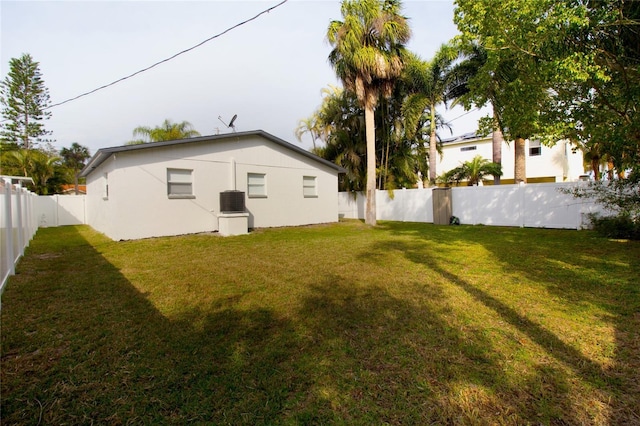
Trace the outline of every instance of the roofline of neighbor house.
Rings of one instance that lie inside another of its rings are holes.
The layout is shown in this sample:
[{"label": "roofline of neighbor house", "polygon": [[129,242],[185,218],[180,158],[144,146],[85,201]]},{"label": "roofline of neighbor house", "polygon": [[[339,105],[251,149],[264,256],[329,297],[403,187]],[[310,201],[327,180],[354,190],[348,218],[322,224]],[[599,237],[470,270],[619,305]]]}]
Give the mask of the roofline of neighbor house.
[{"label": "roofline of neighbor house", "polygon": [[126,145],[99,149],[91,158],[87,164],[82,170],[79,175],[81,177],[86,177],[95,169],[113,154],[117,153],[148,149],[152,149],[170,146],[211,141],[212,142],[236,138],[251,136],[261,136],[281,146],[307,157],[333,169],[340,173],[346,173],[346,169],[339,166],[314,154],[262,130],[249,131],[216,135],[203,136],[185,139],[130,145]]},{"label": "roofline of neighbor house", "polygon": [[449,138],[441,139],[441,144],[447,144],[464,143],[477,141],[482,140],[487,140],[491,139],[491,135],[483,136],[479,136],[474,132],[471,132]]}]

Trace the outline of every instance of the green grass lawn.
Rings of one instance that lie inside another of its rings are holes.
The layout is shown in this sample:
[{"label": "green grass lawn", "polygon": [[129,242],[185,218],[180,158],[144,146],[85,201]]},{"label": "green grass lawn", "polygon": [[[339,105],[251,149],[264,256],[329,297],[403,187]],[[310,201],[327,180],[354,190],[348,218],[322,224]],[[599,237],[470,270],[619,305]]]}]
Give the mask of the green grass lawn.
[{"label": "green grass lawn", "polygon": [[2,424],[347,424],[351,425],[394,424],[640,424],[640,243],[602,239],[587,231],[578,231],[459,226],[384,222],[372,229],[355,220],[337,224],[283,229],[258,230],[248,235],[224,238],[213,234],[114,242],[88,227],[40,228],[2,297],[1,410]]}]

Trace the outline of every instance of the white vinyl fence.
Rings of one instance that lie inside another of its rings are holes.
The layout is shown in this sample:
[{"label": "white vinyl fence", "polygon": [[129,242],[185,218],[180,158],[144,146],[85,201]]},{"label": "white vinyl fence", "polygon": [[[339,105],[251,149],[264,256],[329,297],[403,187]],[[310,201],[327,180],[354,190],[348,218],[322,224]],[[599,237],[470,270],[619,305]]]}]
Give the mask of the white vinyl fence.
[{"label": "white vinyl fence", "polygon": [[3,291],[9,276],[15,273],[15,265],[24,252],[37,229],[37,224],[34,213],[35,201],[38,196],[24,188],[19,184],[12,184],[10,179],[0,178],[0,296]]},{"label": "white vinyl fence", "polygon": [[52,195],[50,196],[41,196],[37,197],[35,208],[36,219],[39,227],[53,227],[69,225],[77,225],[86,224],[86,195]]},{"label": "white vinyl fence", "polygon": [[[588,226],[588,214],[601,211],[600,207],[588,200],[577,199],[570,195],[562,193],[558,189],[574,187],[577,183],[543,183],[537,184],[459,187],[451,188],[452,215],[458,217],[462,224],[551,228],[581,229]],[[406,189],[393,191],[393,197],[386,191],[377,191],[376,198],[377,220],[433,223],[433,211],[432,188],[423,189]],[[365,195],[359,193],[355,199],[351,193],[339,193],[339,217],[363,219],[365,211]]]},{"label": "white vinyl fence", "polygon": [[29,242],[39,227],[50,227],[82,224],[86,224],[85,195],[65,195],[39,196],[16,184],[12,184],[12,178],[0,178],[0,296],[3,291],[9,276],[15,274],[15,266],[22,255]]}]

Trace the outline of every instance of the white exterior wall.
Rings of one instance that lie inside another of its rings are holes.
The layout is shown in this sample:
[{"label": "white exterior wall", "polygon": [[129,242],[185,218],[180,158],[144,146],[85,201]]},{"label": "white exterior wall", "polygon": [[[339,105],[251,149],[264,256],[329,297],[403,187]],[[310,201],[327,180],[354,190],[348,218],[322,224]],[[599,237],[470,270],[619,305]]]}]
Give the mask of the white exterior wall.
[{"label": "white exterior wall", "polygon": [[[249,214],[249,228],[303,225],[305,224],[334,222],[338,220],[337,199],[338,187],[337,172],[310,159],[296,154],[285,148],[274,144],[265,145],[257,141],[251,148],[242,150],[242,157],[236,155],[236,183],[237,189],[246,193],[246,207]],[[267,198],[248,198],[247,179],[248,173],[262,173],[266,174]],[[304,198],[303,193],[303,176],[316,176],[318,196],[314,198]]]},{"label": "white exterior wall", "polygon": [[[528,139],[525,143],[526,170],[527,178],[555,177],[555,182],[577,181],[580,175],[584,174],[584,170],[581,150],[573,153],[570,144],[565,141],[560,141],[551,147],[541,145],[541,156],[529,156],[530,141]],[[437,174],[440,175],[445,172],[459,166],[463,163],[471,160],[478,155],[492,162],[492,141],[489,137],[479,139],[445,143],[443,147],[443,153],[437,155]],[[515,159],[514,144],[502,142],[502,168],[503,172],[502,179],[514,179],[514,165]],[[461,148],[475,146],[477,150],[467,151],[461,151]],[[488,181],[493,179],[489,176]]]},{"label": "white exterior wall", "polygon": [[[314,160],[258,136],[250,136],[210,143],[202,142],[174,145],[149,149],[126,151],[113,154],[87,177],[87,223],[114,240],[163,236],[215,231],[219,229],[217,216],[220,212],[219,192],[236,189],[245,192],[246,209],[249,214],[248,227],[271,227],[333,222],[338,221],[337,200],[337,171]],[[191,169],[194,199],[170,199],[167,194],[167,168]],[[267,183],[267,198],[248,198],[247,173],[265,173]],[[317,176],[318,198],[303,198],[303,176]],[[108,173],[109,195],[106,200],[102,197],[105,173]]]},{"label": "white exterior wall", "polygon": [[86,200],[86,223],[90,225],[95,229],[114,239],[117,239],[114,231],[114,227],[109,218],[116,216],[116,200],[111,198],[104,199],[105,174],[108,174],[109,186],[116,177],[113,172],[116,159],[112,157],[103,163],[90,174],[86,178],[86,185],[87,189]]}]

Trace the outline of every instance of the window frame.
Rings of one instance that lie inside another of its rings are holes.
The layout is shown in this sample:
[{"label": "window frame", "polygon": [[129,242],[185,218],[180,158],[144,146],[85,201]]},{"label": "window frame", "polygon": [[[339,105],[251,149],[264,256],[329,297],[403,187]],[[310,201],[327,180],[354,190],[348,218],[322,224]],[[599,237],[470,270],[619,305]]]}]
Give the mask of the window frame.
[{"label": "window frame", "polygon": [[[266,173],[247,172],[247,198],[268,198]],[[258,178],[262,181],[257,183],[252,182],[253,178]],[[262,192],[261,190],[260,193],[253,192],[258,188],[262,188]]]},{"label": "window frame", "polygon": [[[176,168],[172,168],[168,167],[166,170],[167,184],[167,195],[169,199],[195,199],[194,187],[193,169]],[[181,188],[189,187],[191,192],[187,193],[172,193],[172,187],[177,188],[183,187]],[[186,176],[186,173],[182,174],[178,173],[174,174],[173,179],[172,178],[172,172],[188,172],[189,180],[175,180],[175,176]]]},{"label": "window frame", "polygon": [[543,155],[542,154],[542,145],[540,141],[536,141],[530,141],[529,143],[529,147],[528,152],[530,157],[539,156]]},{"label": "window frame", "polygon": [[108,200],[109,198],[109,188],[108,177],[108,173],[104,173],[103,175],[104,183],[103,181],[102,195],[102,199],[104,200]]},{"label": "window frame", "polygon": [[[317,176],[312,176],[306,175],[304,176],[303,177],[303,197],[306,198],[317,198],[318,196],[317,180]],[[313,184],[312,185],[308,185],[306,181],[312,180]],[[307,193],[307,189],[311,189],[311,193]]]}]

